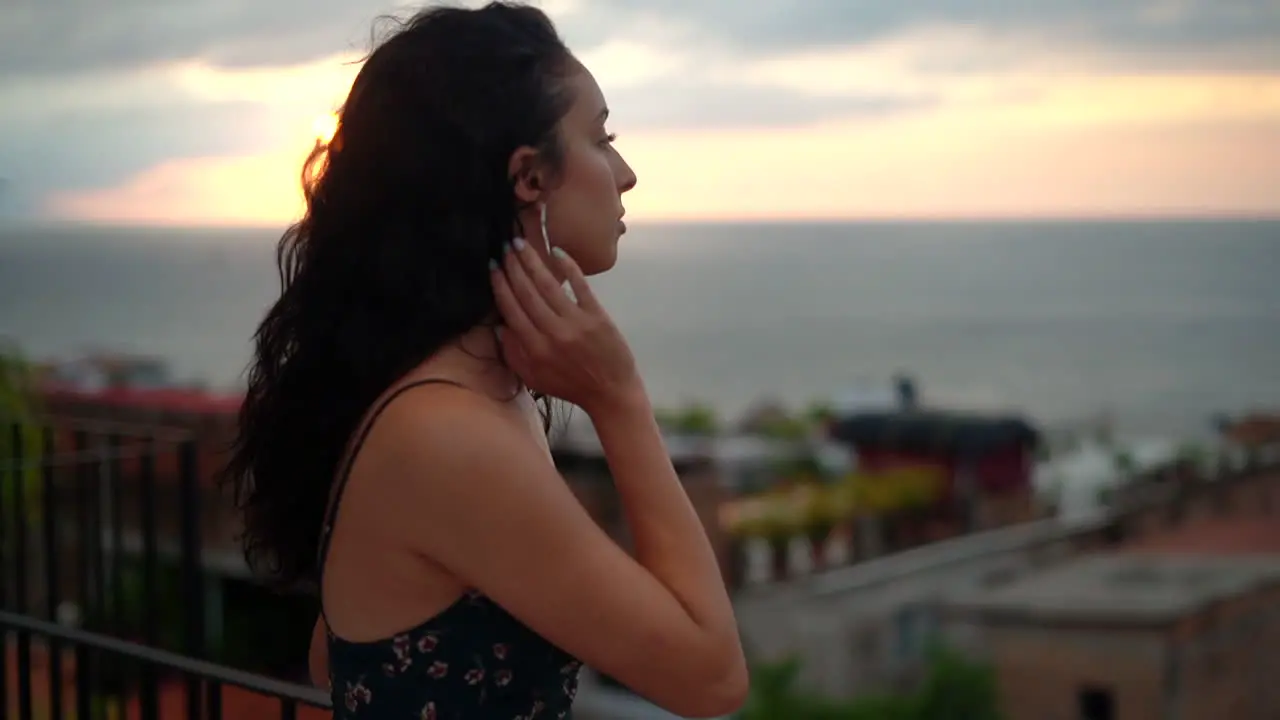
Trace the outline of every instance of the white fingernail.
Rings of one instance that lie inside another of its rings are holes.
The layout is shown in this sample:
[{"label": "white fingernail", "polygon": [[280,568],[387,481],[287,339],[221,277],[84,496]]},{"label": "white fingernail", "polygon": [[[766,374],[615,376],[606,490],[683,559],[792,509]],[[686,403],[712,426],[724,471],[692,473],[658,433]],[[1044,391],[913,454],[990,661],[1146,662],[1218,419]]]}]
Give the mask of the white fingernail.
[{"label": "white fingernail", "polygon": [[556,247],[551,248],[551,254],[559,259],[564,260],[570,259],[568,255],[561,247],[556,246]]}]

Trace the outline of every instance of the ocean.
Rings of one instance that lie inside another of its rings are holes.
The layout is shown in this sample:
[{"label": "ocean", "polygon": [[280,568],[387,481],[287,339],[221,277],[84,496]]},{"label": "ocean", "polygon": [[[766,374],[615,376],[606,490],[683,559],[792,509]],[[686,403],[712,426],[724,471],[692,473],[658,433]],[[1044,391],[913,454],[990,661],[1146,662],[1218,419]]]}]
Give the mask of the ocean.
[{"label": "ocean", "polygon": [[[886,384],[897,371],[915,376],[922,401],[932,406],[1021,412],[1048,426],[1088,421],[1106,413],[1124,433],[1197,434],[1208,432],[1213,414],[1280,408],[1280,222],[1263,221],[1066,222],[777,224],[635,224],[624,238],[619,265],[592,283],[633,347],[656,403],[669,406],[695,400],[709,403],[731,418],[762,398],[798,405],[860,387]],[[136,229],[53,226],[0,229],[0,332],[33,358],[70,357],[94,349],[163,356],[178,377],[218,387],[237,387],[249,355],[249,336],[279,288],[272,257],[278,230]]]}]

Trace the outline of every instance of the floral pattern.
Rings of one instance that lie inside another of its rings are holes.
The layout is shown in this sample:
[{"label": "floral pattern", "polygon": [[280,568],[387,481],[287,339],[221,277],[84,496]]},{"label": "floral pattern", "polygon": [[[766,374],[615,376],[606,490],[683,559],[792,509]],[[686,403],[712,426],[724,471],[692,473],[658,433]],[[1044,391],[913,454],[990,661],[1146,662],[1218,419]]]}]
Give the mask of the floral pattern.
[{"label": "floral pattern", "polygon": [[581,663],[542,638],[485,597],[473,593],[439,615],[415,629],[376,643],[350,643],[329,634],[330,669],[336,720],[468,720],[481,717],[520,720],[546,720],[566,718],[576,694]]}]

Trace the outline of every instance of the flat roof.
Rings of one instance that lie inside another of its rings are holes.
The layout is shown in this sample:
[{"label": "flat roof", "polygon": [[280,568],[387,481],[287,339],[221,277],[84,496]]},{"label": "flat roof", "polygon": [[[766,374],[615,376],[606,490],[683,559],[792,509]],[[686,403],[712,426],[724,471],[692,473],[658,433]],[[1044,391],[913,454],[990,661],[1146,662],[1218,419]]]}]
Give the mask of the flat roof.
[{"label": "flat roof", "polygon": [[1193,520],[1178,527],[1146,533],[1122,547],[1124,552],[1139,553],[1226,555],[1280,555],[1280,524],[1274,516],[1259,516],[1251,517],[1229,517]]},{"label": "flat roof", "polygon": [[996,587],[963,593],[947,600],[948,609],[997,621],[1025,623],[1161,625],[1172,622],[1204,609],[1216,602],[1280,583],[1280,555],[1230,556],[1195,554],[1147,554],[1127,553],[1089,556]]}]

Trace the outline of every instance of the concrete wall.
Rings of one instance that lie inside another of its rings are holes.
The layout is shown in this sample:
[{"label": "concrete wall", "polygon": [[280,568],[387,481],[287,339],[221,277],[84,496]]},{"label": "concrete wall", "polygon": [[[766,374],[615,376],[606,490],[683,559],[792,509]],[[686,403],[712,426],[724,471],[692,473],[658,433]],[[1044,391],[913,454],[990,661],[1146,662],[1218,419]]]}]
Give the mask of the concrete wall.
[{"label": "concrete wall", "polygon": [[996,668],[1001,705],[1007,720],[1073,720],[1079,716],[1079,693],[1088,686],[1105,689],[1113,694],[1116,718],[1127,720],[1248,720],[1280,717],[1280,655],[1274,649],[1280,645],[1280,589],[1266,589],[1220,603],[1167,628],[1092,628],[1002,624],[984,629],[988,656]]},{"label": "concrete wall", "polygon": [[938,605],[952,592],[1005,582],[1022,574],[1088,553],[1112,549],[1123,541],[1163,532],[1195,518],[1245,516],[1280,512],[1280,471],[1260,468],[1151,497],[1148,504],[1127,508],[1122,516],[1069,523],[1049,519],[945,541],[788,582],[743,590],[734,599],[745,642],[762,658],[777,658],[796,652],[806,659],[801,681],[816,690],[835,695],[849,696],[911,682],[918,675],[926,642],[935,634],[954,645],[980,655],[990,648],[990,639],[980,627],[964,619],[943,618]]},{"label": "concrete wall", "polygon": [[[1050,520],[968,536],[857,564],[783,585],[741,592],[734,601],[746,644],[762,658],[776,658],[798,652],[806,659],[801,682],[825,693],[847,696],[909,682],[919,670],[929,637],[942,629],[936,603],[950,592],[1009,579],[1032,568],[1068,558],[1099,543],[1105,525],[1098,523],[1068,525]],[[981,643],[981,636],[957,625],[948,630],[959,645]]]}]

